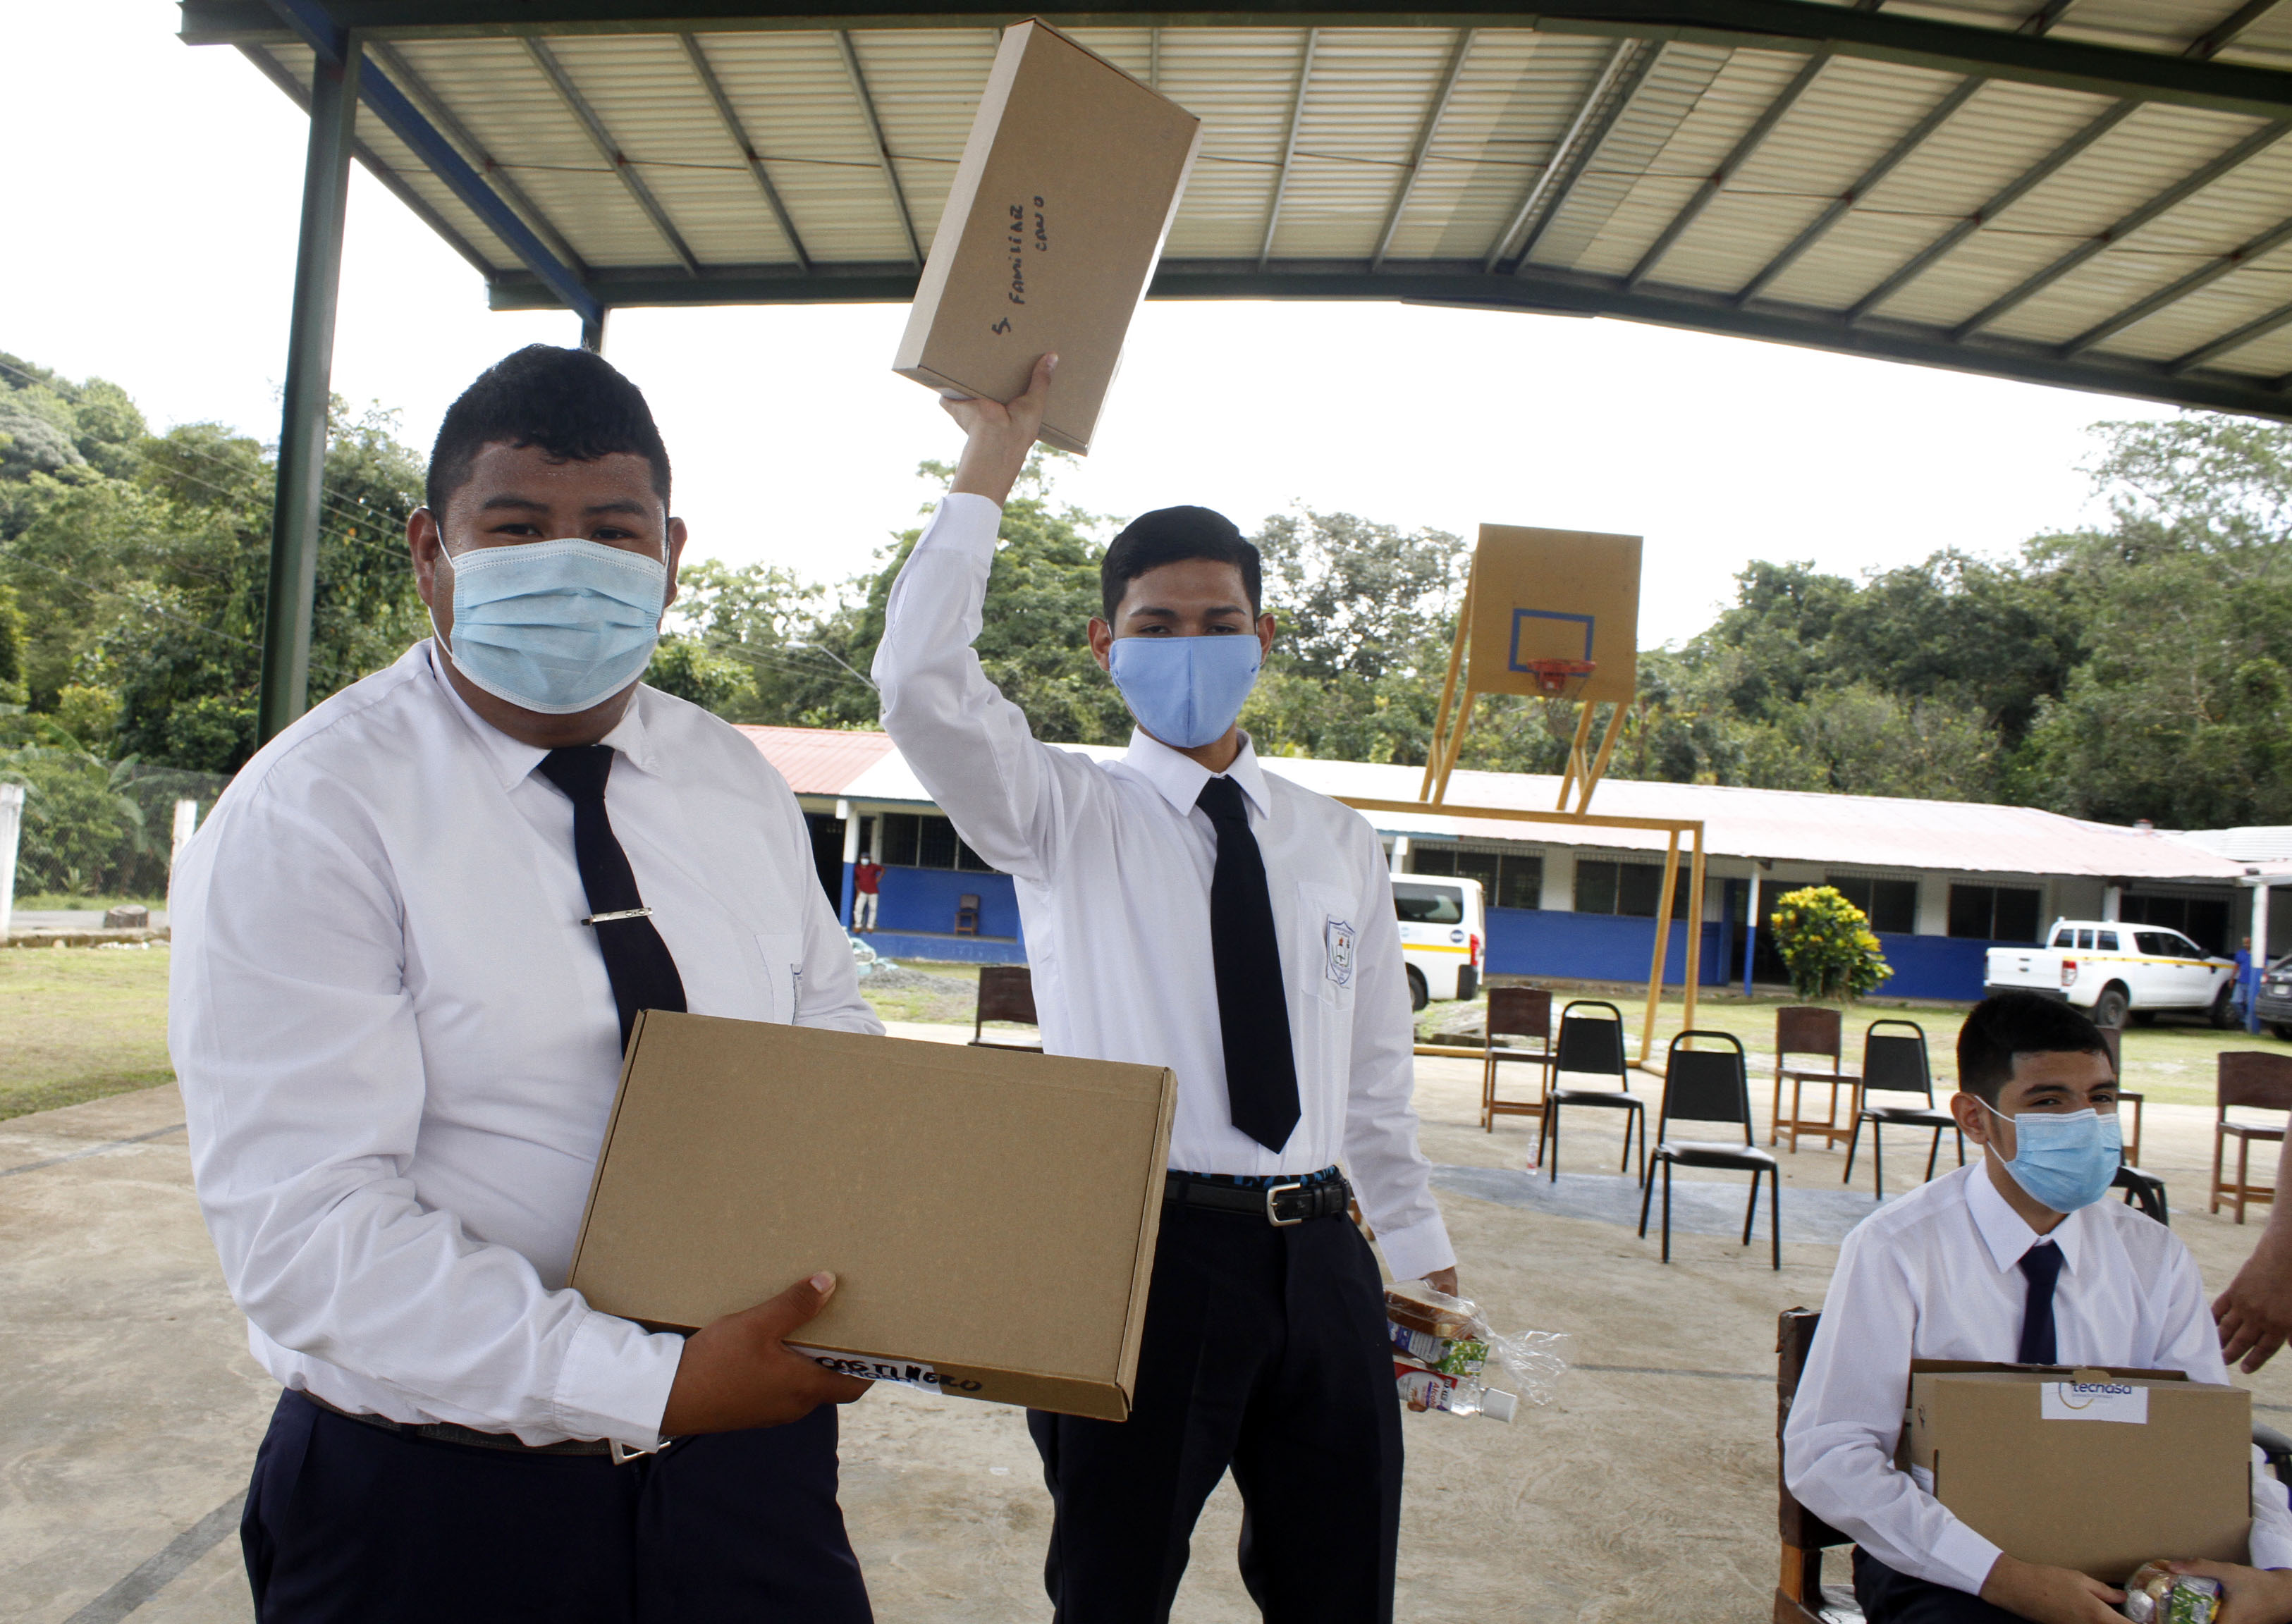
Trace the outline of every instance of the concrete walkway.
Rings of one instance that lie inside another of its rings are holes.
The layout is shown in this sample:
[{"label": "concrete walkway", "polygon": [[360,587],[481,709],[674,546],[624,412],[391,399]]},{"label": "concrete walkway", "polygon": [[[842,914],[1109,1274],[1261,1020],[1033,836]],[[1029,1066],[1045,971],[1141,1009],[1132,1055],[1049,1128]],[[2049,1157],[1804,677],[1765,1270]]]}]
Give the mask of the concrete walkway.
[{"label": "concrete walkway", "polygon": [[[1768,1269],[1764,1211],[1755,1245],[1739,1244],[1741,1178],[1682,1179],[1715,1218],[1677,1224],[1671,1266],[1635,1236],[1628,1182],[1610,1178],[1621,1141],[1614,1130],[1570,1120],[1565,1209],[1521,1191],[1533,1122],[1513,1117],[1489,1134],[1477,1129],[1478,1069],[1468,1062],[1419,1062],[1424,1149],[1437,1164],[1465,1278],[1500,1328],[1570,1331],[1576,1363],[1551,1407],[1524,1410],[1515,1426],[1440,1416],[1411,1417],[1399,1615],[1415,1624],[1562,1616],[1582,1620],[1764,1620],[1775,1577],[1772,1326],[1779,1308],[1820,1302],[1836,1252],[1825,1241],[1868,1194],[1867,1162],[1842,1196],[1843,1154],[1806,1149],[1786,1161],[1784,1269]],[[0,1619],[178,1624],[247,1618],[235,1535],[237,1499],[276,1390],[250,1362],[191,1197],[179,1096],[165,1087],[0,1123]],[[993,1624],[1048,1618],[1037,1580],[1049,1509],[1019,1411],[881,1387],[845,1412],[844,1504],[884,1624]],[[2172,1183],[2175,1223],[2215,1286],[2224,1282],[2255,1234],[2202,1213],[2210,1113],[2152,1105],[2145,1162]],[[1189,1624],[1227,1624],[1256,1617],[1232,1571],[1239,1503],[1227,1485],[1205,1512],[1176,1617]],[[2251,1381],[2264,1412],[2292,1412],[2292,1357]],[[1901,1145],[1888,1169],[1901,1188],[1924,1163]],[[901,1034],[960,1041],[969,1031],[938,1026]]]}]

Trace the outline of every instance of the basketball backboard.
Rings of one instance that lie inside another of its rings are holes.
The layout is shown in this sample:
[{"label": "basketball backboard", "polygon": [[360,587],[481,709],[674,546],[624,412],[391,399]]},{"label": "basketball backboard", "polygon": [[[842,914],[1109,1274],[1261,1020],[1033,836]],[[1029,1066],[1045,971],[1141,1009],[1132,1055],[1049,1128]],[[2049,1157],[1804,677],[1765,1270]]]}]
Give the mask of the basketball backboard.
[{"label": "basketball backboard", "polygon": [[[1468,683],[1472,692],[1563,696],[1589,703],[1629,703],[1634,695],[1642,537],[1483,524],[1479,532],[1473,577]],[[1570,679],[1564,691],[1554,684],[1562,673]]]}]

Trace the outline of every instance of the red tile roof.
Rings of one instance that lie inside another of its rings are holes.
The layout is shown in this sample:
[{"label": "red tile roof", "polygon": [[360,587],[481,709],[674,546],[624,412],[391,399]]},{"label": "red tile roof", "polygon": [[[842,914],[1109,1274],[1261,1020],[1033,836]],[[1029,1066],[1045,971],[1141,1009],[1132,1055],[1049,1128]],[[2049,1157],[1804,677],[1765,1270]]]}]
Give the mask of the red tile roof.
[{"label": "red tile roof", "polygon": [[879,731],[836,730],[763,726],[740,726],[738,730],[748,737],[799,795],[838,795],[869,768],[892,753],[892,744],[887,735]]}]

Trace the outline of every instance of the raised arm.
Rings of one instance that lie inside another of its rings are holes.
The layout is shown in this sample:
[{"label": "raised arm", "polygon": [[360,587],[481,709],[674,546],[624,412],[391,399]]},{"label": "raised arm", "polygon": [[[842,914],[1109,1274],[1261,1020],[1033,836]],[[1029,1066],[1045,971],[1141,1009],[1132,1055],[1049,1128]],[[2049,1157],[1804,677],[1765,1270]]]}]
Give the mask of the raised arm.
[{"label": "raised arm", "polygon": [[882,697],[882,722],[918,777],[972,848],[997,869],[1025,879],[1044,879],[1053,863],[1061,776],[1080,781],[1096,771],[1078,757],[1044,747],[1034,739],[1024,714],[989,682],[975,651],[1003,502],[1035,441],[1054,357],[1039,360],[1029,391],[1005,406],[972,398],[942,402],[968,435],[953,486],[902,567],[887,603],[884,631],[872,668]]}]

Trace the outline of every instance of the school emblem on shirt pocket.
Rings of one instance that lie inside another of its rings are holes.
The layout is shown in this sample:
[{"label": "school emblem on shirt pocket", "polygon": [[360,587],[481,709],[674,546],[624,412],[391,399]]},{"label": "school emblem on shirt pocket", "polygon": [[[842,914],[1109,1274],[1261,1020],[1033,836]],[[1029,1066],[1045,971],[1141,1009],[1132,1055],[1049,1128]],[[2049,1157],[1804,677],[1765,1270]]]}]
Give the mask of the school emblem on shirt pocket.
[{"label": "school emblem on shirt pocket", "polygon": [[1353,973],[1356,937],[1355,929],[1352,924],[1331,916],[1326,919],[1324,935],[1327,980],[1340,988],[1349,985]]}]

